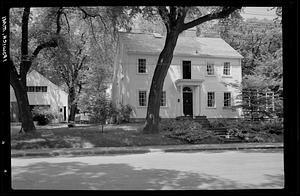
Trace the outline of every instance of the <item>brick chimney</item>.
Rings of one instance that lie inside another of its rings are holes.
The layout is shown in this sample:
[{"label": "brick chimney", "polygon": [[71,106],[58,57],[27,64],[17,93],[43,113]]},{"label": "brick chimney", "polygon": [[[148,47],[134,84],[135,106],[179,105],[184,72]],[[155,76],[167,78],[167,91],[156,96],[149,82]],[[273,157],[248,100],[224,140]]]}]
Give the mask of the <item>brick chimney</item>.
[{"label": "brick chimney", "polygon": [[209,32],[201,32],[199,36],[199,37],[214,38],[220,38],[220,34],[219,33],[214,31],[215,32],[211,31]]},{"label": "brick chimney", "polygon": [[196,37],[196,27],[195,27],[188,29],[184,31],[180,34],[180,36],[189,37]]}]

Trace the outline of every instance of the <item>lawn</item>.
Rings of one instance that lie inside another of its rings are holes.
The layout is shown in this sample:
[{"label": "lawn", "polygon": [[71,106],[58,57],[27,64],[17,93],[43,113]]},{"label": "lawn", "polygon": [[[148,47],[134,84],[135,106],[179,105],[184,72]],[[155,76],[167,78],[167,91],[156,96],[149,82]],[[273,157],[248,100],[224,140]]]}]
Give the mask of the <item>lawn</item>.
[{"label": "lawn", "polygon": [[[11,149],[30,149],[53,148],[82,148],[105,147],[117,147],[140,146],[163,145],[197,144],[209,144],[224,143],[224,139],[221,138],[215,133],[214,128],[210,129],[204,129],[198,123],[190,121],[173,121],[175,120],[161,123],[161,130],[159,134],[143,134],[141,131],[143,124],[141,123],[130,123],[118,125],[106,125],[102,133],[101,125],[83,125],[78,124],[74,127],[68,129],[67,124],[62,124],[42,126],[37,126],[37,131],[32,134],[18,134],[19,127],[11,126]],[[239,124],[234,125],[235,129],[232,129],[232,137],[238,138],[240,142],[283,142],[283,130],[278,132],[278,130],[270,124],[257,125],[253,124],[237,123]],[[273,133],[276,129],[277,133]]]},{"label": "lawn", "polygon": [[37,127],[36,133],[27,135],[18,133],[12,134],[11,141],[11,149],[21,149],[44,148],[80,148],[103,147],[137,146],[158,145],[167,145],[186,144],[186,142],[177,139],[171,138],[166,137],[164,133],[158,134],[141,134],[141,128],[142,124],[136,123],[127,123],[129,124],[117,125],[106,125],[103,134],[101,130],[101,126],[97,125],[90,125],[88,126],[78,125],[75,127],[69,128],[65,125],[64,127],[41,127],[43,126]]}]

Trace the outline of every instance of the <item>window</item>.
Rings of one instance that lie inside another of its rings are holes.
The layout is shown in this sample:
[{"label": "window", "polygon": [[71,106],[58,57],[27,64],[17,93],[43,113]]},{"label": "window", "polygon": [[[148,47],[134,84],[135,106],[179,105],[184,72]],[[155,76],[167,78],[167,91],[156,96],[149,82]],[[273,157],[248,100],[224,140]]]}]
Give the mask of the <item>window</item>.
[{"label": "window", "polygon": [[207,106],[210,107],[215,107],[215,93],[213,92],[208,92],[207,97]]},{"label": "window", "polygon": [[161,97],[160,106],[166,106],[166,91],[162,91]]},{"label": "window", "polygon": [[266,95],[266,111],[274,111],[274,93],[272,92],[267,92]]},{"label": "window", "polygon": [[47,92],[47,86],[42,86],[42,92]]},{"label": "window", "polygon": [[191,61],[182,61],[182,71],[183,79],[191,79]]},{"label": "window", "polygon": [[47,86],[27,86],[27,92],[47,92]]},{"label": "window", "polygon": [[223,71],[223,75],[230,75],[230,62],[225,62],[224,65]]},{"label": "window", "polygon": [[139,91],[138,97],[139,95],[138,99],[139,103],[139,106],[146,106],[147,104],[147,95],[146,91]]},{"label": "window", "polygon": [[214,64],[212,63],[208,63],[207,66],[207,75],[214,75]]},{"label": "window", "polygon": [[224,107],[230,107],[231,105],[231,93],[229,92],[224,92]]},{"label": "window", "polygon": [[138,59],[138,73],[146,73],[146,59]]},{"label": "window", "polygon": [[35,92],[35,90],[34,86],[27,86],[27,92]]}]

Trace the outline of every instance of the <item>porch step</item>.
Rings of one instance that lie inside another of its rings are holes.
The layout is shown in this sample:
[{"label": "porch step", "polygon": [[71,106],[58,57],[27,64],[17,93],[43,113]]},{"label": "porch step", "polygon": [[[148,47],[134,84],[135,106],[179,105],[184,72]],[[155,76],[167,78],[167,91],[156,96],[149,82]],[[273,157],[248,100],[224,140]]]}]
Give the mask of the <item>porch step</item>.
[{"label": "porch step", "polygon": [[211,128],[209,129],[213,131],[215,135],[227,135],[227,129],[225,128]]},{"label": "porch step", "polygon": [[180,116],[175,118],[177,119],[175,120],[189,120],[197,122],[201,124],[202,126],[202,127],[206,128],[210,128],[211,127],[210,123],[207,118],[206,116],[193,116],[195,117],[189,116]]},{"label": "porch step", "polygon": [[230,136],[228,139],[226,136],[227,135],[218,135],[220,139],[221,139],[223,143],[239,143],[244,141],[238,137],[234,136]]}]

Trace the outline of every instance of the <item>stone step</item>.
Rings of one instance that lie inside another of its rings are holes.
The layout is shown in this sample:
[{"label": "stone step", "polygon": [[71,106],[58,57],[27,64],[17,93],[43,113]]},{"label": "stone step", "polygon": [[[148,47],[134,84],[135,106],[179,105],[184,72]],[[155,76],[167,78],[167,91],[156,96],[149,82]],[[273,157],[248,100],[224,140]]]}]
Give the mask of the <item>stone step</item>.
[{"label": "stone step", "polygon": [[195,119],[207,119],[207,117],[205,116],[195,116]]},{"label": "stone step", "polygon": [[227,135],[227,131],[225,132],[214,132],[215,135],[219,135],[219,136],[221,135],[224,136],[222,135],[226,136]]}]

